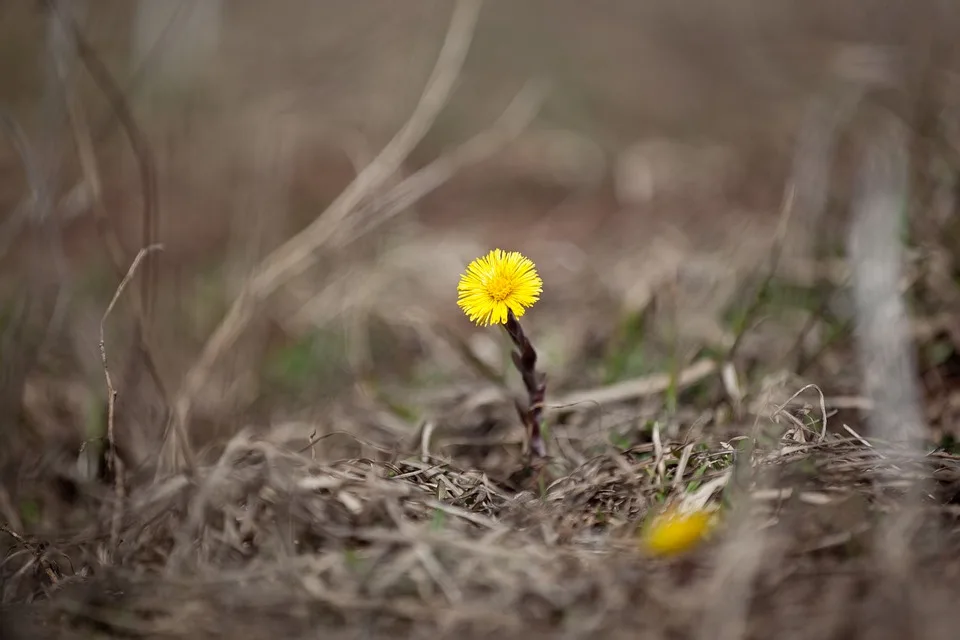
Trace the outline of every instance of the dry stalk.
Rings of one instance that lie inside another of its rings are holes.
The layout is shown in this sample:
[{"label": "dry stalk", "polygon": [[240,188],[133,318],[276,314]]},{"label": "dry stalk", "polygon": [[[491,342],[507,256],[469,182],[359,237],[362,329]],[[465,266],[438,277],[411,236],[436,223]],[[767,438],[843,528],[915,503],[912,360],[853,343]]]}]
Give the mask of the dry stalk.
[{"label": "dry stalk", "polygon": [[540,81],[531,81],[521,89],[497,120],[486,130],[481,132],[438,160],[429,164],[411,175],[396,186],[358,210],[350,225],[346,225],[338,238],[341,245],[349,244],[405,210],[426,194],[439,187],[464,167],[475,164],[489,157],[519,135],[534,118],[539,108],[546,87]]},{"label": "dry stalk", "polygon": [[118,541],[121,518],[122,502],[124,498],[124,486],[122,462],[117,456],[114,421],[117,392],[113,384],[109,370],[105,345],[105,325],[108,318],[123,291],[133,277],[141,261],[152,251],[162,249],[162,245],[154,244],[140,250],[116,290],[101,319],[99,330],[99,347],[107,390],[107,439],[108,449],[106,457],[108,473],[114,477],[115,501],[111,526],[110,549],[115,549]]},{"label": "dry stalk", "polygon": [[686,388],[703,380],[716,373],[720,367],[715,360],[704,358],[694,362],[674,376],[668,373],[658,373],[640,377],[593,389],[572,392],[559,398],[548,407],[550,412],[559,412],[570,409],[582,404],[602,405],[619,403],[663,393],[673,385],[678,389]]},{"label": "dry stalk", "polygon": [[[873,441],[882,449],[887,449],[879,441],[902,446],[919,465],[924,458],[923,441],[926,429],[920,403],[921,393],[915,379],[916,368],[912,349],[909,317],[900,289],[903,255],[900,239],[901,210],[907,200],[908,184],[906,133],[901,123],[888,115],[881,130],[867,148],[857,187],[848,242],[853,272],[852,290],[857,319],[855,335],[865,398],[869,398],[874,408],[867,417]],[[917,508],[923,489],[922,482],[914,482],[904,497],[903,508],[890,515],[882,527],[878,550],[889,569],[906,570],[911,548],[909,537],[918,522]]]},{"label": "dry stalk", "polygon": [[[157,177],[154,159],[147,137],[136,121],[132,110],[120,86],[97,53],[83,35],[76,18],[53,4],[49,7],[61,26],[69,35],[78,57],[107,101],[129,143],[137,164],[142,196],[142,210],[141,247],[148,247],[155,243],[158,235]],[[121,243],[110,222],[102,200],[102,186],[90,131],[79,100],[71,87],[65,87],[66,116],[71,127],[83,178],[98,231],[119,276],[124,273],[123,266],[126,261]],[[142,363],[165,404],[169,407],[170,398],[154,359],[149,339],[148,322],[153,308],[157,284],[158,272],[153,261],[147,259],[141,278],[132,340],[134,351],[142,360],[132,360],[130,366],[137,366]]]},{"label": "dry stalk", "polygon": [[546,376],[536,368],[537,354],[512,311],[508,311],[508,317],[504,327],[517,349],[511,353],[512,360],[516,368],[520,373],[528,395],[528,402],[526,406],[517,403],[518,414],[525,425],[530,452],[538,458],[547,457],[546,445],[542,435],[543,410],[546,391]]},{"label": "dry stalk", "polygon": [[59,573],[44,556],[44,546],[26,538],[6,524],[0,523],[0,533],[4,533],[11,537],[17,544],[31,554],[34,560],[50,581],[50,585],[56,585],[60,578]]}]

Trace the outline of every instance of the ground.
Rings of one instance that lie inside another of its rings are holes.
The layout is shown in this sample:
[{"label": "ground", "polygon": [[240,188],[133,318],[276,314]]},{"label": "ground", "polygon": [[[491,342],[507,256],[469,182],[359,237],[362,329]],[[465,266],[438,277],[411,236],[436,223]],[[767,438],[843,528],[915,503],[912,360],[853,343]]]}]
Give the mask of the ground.
[{"label": "ground", "polygon": [[[148,638],[386,637],[701,637],[810,638],[952,637],[958,618],[952,595],[959,586],[955,509],[949,503],[960,478],[960,463],[951,456],[934,455],[935,498],[925,502],[920,529],[911,538],[911,570],[906,576],[877,562],[878,516],[896,507],[895,495],[910,467],[897,468],[855,437],[827,436],[797,426],[766,450],[753,451],[751,476],[763,489],[733,492],[727,476],[741,448],[692,442],[637,445],[595,454],[568,475],[525,489],[431,458],[392,456],[393,460],[353,459],[323,465],[293,450],[247,435],[236,436],[214,465],[162,480],[134,493],[119,515],[105,506],[101,518],[118,526],[99,528],[88,515],[73,514],[87,529],[68,536],[18,539],[10,545],[4,569],[4,599],[3,628],[5,638],[143,637]],[[675,558],[650,557],[639,545],[640,522],[663,500],[691,494],[724,500],[722,524],[699,546]],[[727,510],[730,500],[743,500],[744,511]],[[92,505],[94,495],[77,500]]]}]

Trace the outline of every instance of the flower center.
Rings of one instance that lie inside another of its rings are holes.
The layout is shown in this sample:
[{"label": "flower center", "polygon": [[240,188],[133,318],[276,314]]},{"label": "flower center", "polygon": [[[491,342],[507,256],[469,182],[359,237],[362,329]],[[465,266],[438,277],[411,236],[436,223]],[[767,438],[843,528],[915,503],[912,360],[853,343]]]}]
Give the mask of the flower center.
[{"label": "flower center", "polygon": [[488,293],[496,302],[502,302],[511,296],[514,291],[514,283],[510,280],[500,278],[502,279],[495,279],[488,285]]}]

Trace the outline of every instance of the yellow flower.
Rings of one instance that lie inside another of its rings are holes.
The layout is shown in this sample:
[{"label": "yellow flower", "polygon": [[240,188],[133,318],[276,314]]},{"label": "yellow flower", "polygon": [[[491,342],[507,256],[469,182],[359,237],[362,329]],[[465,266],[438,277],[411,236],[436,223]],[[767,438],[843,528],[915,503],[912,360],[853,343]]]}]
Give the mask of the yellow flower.
[{"label": "yellow flower", "polygon": [[642,536],[642,546],[650,553],[661,556],[673,556],[684,552],[692,548],[708,535],[713,528],[715,523],[714,515],[707,511],[695,511],[691,513],[679,513],[675,508],[671,508],[666,511],[654,517],[645,529]]},{"label": "yellow flower", "polygon": [[542,290],[542,282],[532,261],[517,252],[506,252],[496,248],[485,256],[478,258],[469,264],[458,285],[458,304],[471,321],[479,325],[506,324],[509,309],[518,318],[524,314],[526,307],[530,307],[537,301]]}]

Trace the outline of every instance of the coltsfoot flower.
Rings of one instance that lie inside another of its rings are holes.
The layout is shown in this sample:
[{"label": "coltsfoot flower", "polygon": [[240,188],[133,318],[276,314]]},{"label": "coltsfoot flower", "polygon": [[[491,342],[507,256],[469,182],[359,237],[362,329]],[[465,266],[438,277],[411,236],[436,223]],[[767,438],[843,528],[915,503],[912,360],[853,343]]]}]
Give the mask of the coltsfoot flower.
[{"label": "coltsfoot flower", "polygon": [[458,304],[471,321],[479,325],[506,324],[509,310],[518,319],[537,301],[542,290],[542,282],[532,261],[517,252],[506,252],[500,249],[494,249],[485,256],[478,258],[469,264],[458,285]]},{"label": "coltsfoot flower", "polygon": [[660,556],[674,556],[682,553],[692,548],[702,541],[713,529],[716,521],[714,513],[708,511],[700,510],[689,513],[682,513],[673,508],[669,508],[664,512],[655,516],[645,528],[641,536],[641,545],[649,553]]}]

